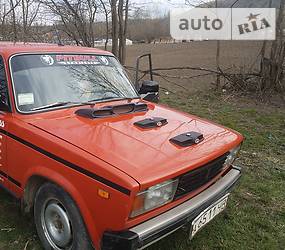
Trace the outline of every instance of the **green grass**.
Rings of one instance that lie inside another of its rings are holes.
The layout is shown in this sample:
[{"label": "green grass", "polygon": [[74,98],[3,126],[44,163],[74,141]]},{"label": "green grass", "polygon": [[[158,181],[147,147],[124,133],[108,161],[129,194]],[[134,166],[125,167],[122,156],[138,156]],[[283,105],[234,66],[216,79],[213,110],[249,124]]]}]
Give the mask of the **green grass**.
[{"label": "green grass", "polygon": [[[181,230],[153,245],[148,250],[170,249],[185,250],[191,249],[195,250],[230,249],[285,249],[285,117],[285,110],[260,104],[255,104],[251,101],[244,98],[231,98],[215,93],[197,93],[192,95],[181,94],[177,97],[171,94],[162,96],[162,102],[173,107],[208,119],[232,128],[244,134],[246,138],[238,164],[243,166],[243,177],[238,187],[231,195],[227,210],[220,215],[195,236],[191,242],[188,241],[188,233]],[[18,205],[5,191],[0,191],[0,250],[22,250],[28,242],[27,249],[41,249],[39,245],[33,224],[29,219],[20,216]]]},{"label": "green grass", "polygon": [[23,217],[20,212],[20,206],[17,201],[5,192],[1,190],[0,193],[0,250],[24,250],[26,246],[26,250],[31,249],[35,250],[42,249],[39,244],[37,238],[34,226],[32,220],[26,217]]},{"label": "green grass", "polygon": [[150,247],[149,250],[168,249],[197,249],[201,250],[210,249],[285,249],[285,151],[285,110],[260,104],[255,104],[245,98],[232,98],[225,101],[226,96],[214,93],[209,94],[199,93],[194,96],[181,95],[175,97],[170,95],[162,97],[162,101],[170,106],[214,121],[241,132],[246,138],[237,164],[243,166],[243,177],[238,187],[231,196],[228,209],[197,234],[191,242],[188,241],[188,232],[180,231]]}]

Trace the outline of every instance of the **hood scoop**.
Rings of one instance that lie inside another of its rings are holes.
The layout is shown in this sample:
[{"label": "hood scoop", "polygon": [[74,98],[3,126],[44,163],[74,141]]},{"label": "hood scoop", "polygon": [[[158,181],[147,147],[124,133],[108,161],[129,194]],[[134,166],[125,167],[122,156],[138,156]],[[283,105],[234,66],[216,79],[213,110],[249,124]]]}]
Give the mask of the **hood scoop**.
[{"label": "hood scoop", "polygon": [[200,143],[204,138],[203,134],[202,134],[198,132],[191,131],[191,132],[184,133],[170,139],[170,143],[171,142],[176,145],[183,147],[187,147],[192,145]]},{"label": "hood scoop", "polygon": [[145,129],[160,127],[161,127],[167,124],[167,119],[159,117],[155,117],[151,118],[148,118],[134,123],[135,126]]},{"label": "hood scoop", "polygon": [[75,112],[76,115],[87,118],[91,119],[102,118],[119,115],[123,114],[127,114],[139,112],[144,112],[148,111],[148,107],[147,104],[143,103],[130,103],[128,104],[110,106],[106,106],[99,109],[94,108],[96,109],[91,108],[87,109],[80,109]]}]

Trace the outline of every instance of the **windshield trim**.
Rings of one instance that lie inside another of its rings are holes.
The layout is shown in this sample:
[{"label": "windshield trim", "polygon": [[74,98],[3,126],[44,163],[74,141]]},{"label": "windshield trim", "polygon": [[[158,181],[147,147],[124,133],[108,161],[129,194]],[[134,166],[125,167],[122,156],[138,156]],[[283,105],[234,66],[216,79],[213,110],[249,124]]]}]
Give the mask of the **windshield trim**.
[{"label": "windshield trim", "polygon": [[[89,103],[91,104],[84,103],[72,104],[63,106],[44,109],[40,110],[30,111],[21,111],[18,106],[18,104],[16,98],[16,94],[14,85],[14,81],[12,72],[12,68],[11,61],[14,57],[24,55],[40,55],[47,54],[51,55],[55,54],[70,55],[89,55],[106,56],[115,58],[120,64],[123,68],[124,68],[118,60],[114,55],[107,54],[103,54],[87,52],[58,52],[43,51],[39,52],[23,52],[14,54],[9,57],[8,62],[9,70],[9,74],[11,82],[13,97],[14,105],[17,113],[24,115],[30,115],[40,113],[44,113],[46,112],[70,108],[75,107],[90,105],[98,103],[117,101],[126,99],[130,99],[128,98],[117,98],[105,100],[96,101]],[[136,89],[134,85],[127,75],[127,77],[129,80],[130,84],[137,95],[131,98],[135,99],[141,99],[141,98]]]}]

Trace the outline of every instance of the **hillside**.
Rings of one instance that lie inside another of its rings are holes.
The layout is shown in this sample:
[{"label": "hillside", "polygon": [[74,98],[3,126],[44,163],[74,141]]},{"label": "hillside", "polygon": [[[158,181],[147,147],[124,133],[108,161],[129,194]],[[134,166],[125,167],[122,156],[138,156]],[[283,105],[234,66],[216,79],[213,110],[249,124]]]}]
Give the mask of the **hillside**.
[{"label": "hillside", "polygon": [[[269,0],[240,0],[233,6],[236,8],[263,8],[268,7],[269,3]],[[218,7],[229,7],[236,1],[234,0],[219,0],[218,3]],[[280,0],[273,0],[272,3],[272,7],[277,8],[279,8],[280,4]],[[216,6],[215,5],[214,1],[209,3],[201,5],[201,7],[209,7],[209,5],[212,7]]]}]

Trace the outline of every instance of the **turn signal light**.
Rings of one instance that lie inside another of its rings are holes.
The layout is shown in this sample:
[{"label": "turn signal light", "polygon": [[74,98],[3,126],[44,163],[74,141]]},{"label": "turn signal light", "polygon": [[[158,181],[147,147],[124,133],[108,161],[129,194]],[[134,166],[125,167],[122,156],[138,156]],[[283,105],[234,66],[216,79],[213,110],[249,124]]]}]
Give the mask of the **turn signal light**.
[{"label": "turn signal light", "polygon": [[98,195],[103,198],[105,199],[109,199],[110,195],[109,192],[106,191],[101,189],[98,189]]}]

